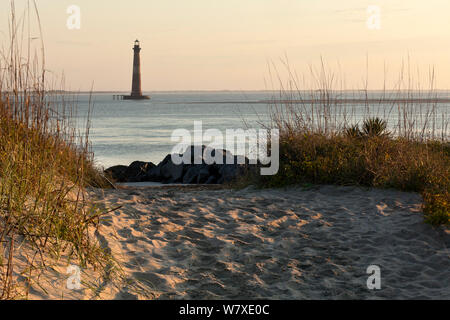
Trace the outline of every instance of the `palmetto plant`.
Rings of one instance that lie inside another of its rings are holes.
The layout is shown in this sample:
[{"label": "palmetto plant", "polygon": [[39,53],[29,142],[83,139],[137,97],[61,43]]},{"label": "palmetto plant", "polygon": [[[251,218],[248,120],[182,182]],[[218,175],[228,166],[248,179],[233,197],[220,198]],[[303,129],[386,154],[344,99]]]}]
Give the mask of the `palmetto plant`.
[{"label": "palmetto plant", "polygon": [[387,130],[386,132],[387,124],[388,123],[384,120],[377,117],[375,118],[371,118],[364,120],[362,127],[362,134],[369,137],[380,136],[386,136],[390,134]]},{"label": "palmetto plant", "polygon": [[358,125],[354,125],[346,129],[345,130],[345,135],[349,137],[355,138],[363,136],[360,130]]}]

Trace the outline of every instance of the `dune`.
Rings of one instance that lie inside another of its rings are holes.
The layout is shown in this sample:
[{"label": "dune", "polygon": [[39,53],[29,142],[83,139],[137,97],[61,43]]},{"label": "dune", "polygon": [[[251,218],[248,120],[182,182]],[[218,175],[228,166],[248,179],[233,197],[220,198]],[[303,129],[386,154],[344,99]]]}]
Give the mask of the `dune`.
[{"label": "dune", "polygon": [[[424,223],[421,208],[421,197],[414,193],[353,187],[323,186],[306,189],[298,188],[260,190],[250,187],[243,190],[203,187],[127,187],[116,190],[95,190],[89,191],[107,208],[122,207],[103,218],[97,236],[123,266],[123,272],[129,285],[114,286],[107,283],[100,285],[95,298],[102,299],[450,299],[450,231],[444,227],[435,228]],[[43,293],[36,289],[31,292],[31,298],[44,299],[54,298],[81,299],[90,298],[85,290],[77,291],[58,286]],[[381,290],[367,289],[367,268],[371,265],[378,265],[381,271]]]}]

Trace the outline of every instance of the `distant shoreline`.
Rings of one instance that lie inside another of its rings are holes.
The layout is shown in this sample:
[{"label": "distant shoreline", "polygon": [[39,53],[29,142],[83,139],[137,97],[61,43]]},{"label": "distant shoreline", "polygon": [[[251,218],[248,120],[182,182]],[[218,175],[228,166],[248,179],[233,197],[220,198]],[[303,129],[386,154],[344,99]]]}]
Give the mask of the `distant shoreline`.
[{"label": "distant shoreline", "polygon": [[365,99],[358,98],[352,99],[334,99],[314,99],[292,100],[268,100],[246,101],[207,101],[185,102],[175,102],[169,104],[212,104],[216,103],[227,104],[275,104],[279,103],[284,104],[322,104],[326,103],[337,104],[363,104],[367,103],[371,104],[376,103],[382,104],[397,103],[412,103],[416,104],[425,103],[450,103],[450,98],[424,99],[406,99],[402,98],[396,99],[379,99],[381,98]]},{"label": "distant shoreline", "polygon": [[[216,100],[180,102],[164,102],[167,104],[250,104],[388,104],[397,103],[428,104],[432,103],[439,104],[446,104],[450,103],[450,91],[444,90],[437,90],[432,93],[449,93],[448,97],[431,97],[427,98],[415,97],[410,98],[400,96],[396,98],[365,97],[345,98],[340,98],[312,99],[314,98],[302,99],[297,98],[289,99],[283,99],[251,100]],[[154,94],[178,94],[183,93],[187,94],[202,93],[264,93],[279,93],[275,91],[238,91],[225,90],[221,91],[163,91],[145,92],[145,94],[153,95]],[[113,95],[124,94],[128,92],[122,91],[105,91],[85,92],[81,91],[77,92],[73,91],[49,91],[49,93],[64,94],[100,94],[105,95],[109,94]],[[432,92],[424,91],[386,91],[374,90],[365,92],[375,94],[380,93],[384,93],[389,95],[394,94],[408,93],[408,94],[420,92],[425,95]],[[357,93],[362,91],[343,90],[335,92],[342,93]],[[311,95],[311,91],[299,91],[307,95]]]},{"label": "distant shoreline", "polygon": [[[357,91],[344,90],[340,91],[335,91],[339,97],[339,93],[368,93],[372,94],[383,93],[390,96],[395,93],[398,96],[393,98],[375,97],[348,97],[340,98],[336,97],[324,98],[312,98],[302,99],[294,96],[292,99],[286,99],[281,96],[279,100],[275,98],[260,100],[225,100],[187,101],[162,102],[166,104],[189,104],[279,104],[325,104],[329,105],[350,104],[393,104],[397,103],[412,104],[450,104],[450,91],[443,90],[439,91],[381,91],[377,90],[364,92]],[[160,94],[195,94],[208,93],[212,94],[217,93],[271,93],[280,94],[274,91],[153,91],[155,92],[144,92],[149,95]],[[95,95],[97,94],[113,96],[128,92],[116,91],[97,91],[93,92],[56,90],[54,91],[47,91],[47,94]],[[401,95],[401,93],[409,94],[421,92],[423,96],[429,93],[448,93],[448,96],[438,97],[435,96],[426,98],[420,97],[406,97]],[[312,97],[311,91],[300,91],[299,97],[303,93],[307,96]]]},{"label": "distant shoreline", "polygon": [[[143,90],[143,93],[149,94],[160,93],[236,93],[240,92],[247,93],[274,93],[278,94],[281,92],[278,90],[238,90],[240,89],[232,90],[224,89],[222,90],[158,90],[150,91]],[[347,90],[331,90],[328,92],[349,92],[358,93],[356,92],[365,93],[365,92],[372,93],[400,93],[404,92],[415,93],[419,92],[426,93],[432,92],[435,93],[450,93],[450,89],[417,90],[384,90],[380,89],[372,90],[356,90],[349,89]],[[103,90],[95,91],[83,91],[67,90],[69,91],[61,90],[49,90],[48,93],[61,93],[84,94],[91,94],[89,93],[98,94],[128,94],[131,92],[128,90],[118,91],[111,90],[101,91]],[[299,92],[306,93],[316,92],[320,92],[320,90],[284,90],[285,93],[291,92],[295,93]]]}]

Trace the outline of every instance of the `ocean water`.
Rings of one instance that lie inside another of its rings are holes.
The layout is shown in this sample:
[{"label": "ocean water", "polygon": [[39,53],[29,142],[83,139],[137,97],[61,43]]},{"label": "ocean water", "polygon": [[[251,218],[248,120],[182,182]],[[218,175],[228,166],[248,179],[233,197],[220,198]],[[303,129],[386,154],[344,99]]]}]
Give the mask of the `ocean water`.
[{"label": "ocean water", "polygon": [[[218,129],[225,135],[225,129],[232,129],[261,128],[264,123],[269,123],[269,114],[273,106],[265,101],[280,98],[276,92],[226,92],[177,92],[149,93],[151,100],[136,101],[124,100],[114,100],[113,95],[118,93],[77,94],[72,97],[76,108],[76,125],[81,129],[85,126],[89,108],[91,108],[90,121],[90,139],[96,162],[100,166],[107,167],[120,164],[127,165],[136,160],[150,161],[156,164],[164,158],[178,142],[171,141],[171,135],[175,129],[187,129],[194,134],[194,121],[202,121],[203,130],[212,129]],[[374,115],[388,117],[390,121],[390,126],[398,122],[396,106],[379,104],[369,111]],[[439,132],[443,130],[440,124],[449,120],[450,103],[437,104],[435,127],[434,131]],[[349,122],[359,122],[367,113],[367,106],[355,104],[347,107],[350,118]],[[418,115],[417,119],[425,119],[428,108],[418,106],[411,111]],[[245,151],[245,145],[238,145],[234,153],[242,155]],[[441,92],[438,97],[445,98],[450,96],[449,92]],[[383,97],[381,93],[372,92],[371,98]],[[355,97],[354,93],[345,93],[346,97]],[[208,144],[208,140],[203,143]]]},{"label": "ocean water", "polygon": [[[219,129],[225,134],[225,129],[232,129],[261,128],[261,121],[267,120],[268,108],[267,104],[256,104],[248,103],[256,100],[269,99],[271,95],[266,93],[216,93],[151,93],[151,100],[136,101],[124,100],[113,100],[113,93],[107,94],[94,94],[91,98],[92,112],[90,117],[91,127],[89,135],[96,162],[101,166],[107,167],[119,164],[127,165],[136,160],[149,161],[157,164],[169,153],[177,143],[171,141],[172,132],[177,129],[186,129],[194,133],[194,121],[202,121],[203,130],[212,129]],[[89,106],[89,95],[78,94],[76,98],[78,125],[81,129],[85,124]],[[235,154],[243,154],[242,146],[237,146]]]}]

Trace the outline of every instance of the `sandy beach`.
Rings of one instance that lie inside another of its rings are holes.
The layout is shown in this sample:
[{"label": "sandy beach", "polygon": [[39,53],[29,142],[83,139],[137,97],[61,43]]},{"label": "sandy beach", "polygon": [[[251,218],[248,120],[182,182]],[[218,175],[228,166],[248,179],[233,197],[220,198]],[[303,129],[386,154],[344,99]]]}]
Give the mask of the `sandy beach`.
[{"label": "sandy beach", "polygon": [[[351,187],[321,186],[308,189],[298,188],[259,190],[251,187],[243,190],[213,189],[201,187],[131,188],[116,190],[96,190],[91,192],[108,208],[123,206],[103,219],[97,236],[122,264],[127,279],[138,282],[143,294],[124,285],[118,288],[104,283],[95,298],[108,299],[390,299],[450,299],[450,233],[448,229],[431,227],[423,222],[420,196],[414,193]],[[81,299],[89,298],[87,290],[73,291],[47,288],[49,292],[45,294],[36,290],[32,292],[32,298],[41,299],[61,297]],[[366,269],[370,265],[378,265],[381,270],[381,290],[368,290]]]}]

